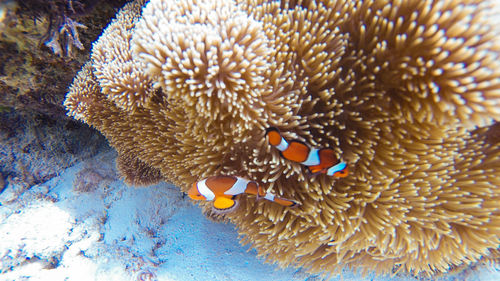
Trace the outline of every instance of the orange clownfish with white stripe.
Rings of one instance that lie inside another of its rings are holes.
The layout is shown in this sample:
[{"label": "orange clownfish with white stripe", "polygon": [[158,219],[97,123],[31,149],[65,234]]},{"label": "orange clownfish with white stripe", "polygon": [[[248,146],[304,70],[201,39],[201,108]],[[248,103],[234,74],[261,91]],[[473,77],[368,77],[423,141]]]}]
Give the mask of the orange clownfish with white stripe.
[{"label": "orange clownfish with white stripe", "polygon": [[261,187],[254,181],[251,181],[240,177],[219,175],[220,176],[213,176],[197,182],[195,182],[188,192],[189,197],[194,200],[201,200],[214,201],[214,209],[221,211],[226,211],[231,209],[236,206],[236,196],[243,194],[255,195],[259,198],[263,198],[281,205],[291,207],[292,207],[298,204],[291,200],[278,197],[270,193],[265,193]]},{"label": "orange clownfish with white stripe", "polygon": [[329,176],[342,177],[346,177],[348,174],[348,169],[347,164],[338,160],[332,148],[323,148],[319,149],[310,147],[299,140],[286,141],[281,135],[280,131],[276,127],[271,127],[266,130],[266,135],[268,138],[270,144],[276,147],[284,158],[292,161],[301,163],[307,167],[311,173],[316,174],[322,173]]}]

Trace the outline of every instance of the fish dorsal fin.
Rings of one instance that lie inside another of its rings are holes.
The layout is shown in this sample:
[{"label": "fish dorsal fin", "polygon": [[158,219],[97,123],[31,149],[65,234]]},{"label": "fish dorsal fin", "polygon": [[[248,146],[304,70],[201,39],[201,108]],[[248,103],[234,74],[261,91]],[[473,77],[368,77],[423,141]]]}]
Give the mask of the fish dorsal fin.
[{"label": "fish dorsal fin", "polygon": [[214,207],[219,210],[223,210],[228,209],[234,206],[235,205],[235,201],[229,198],[223,197],[217,197],[214,202]]}]

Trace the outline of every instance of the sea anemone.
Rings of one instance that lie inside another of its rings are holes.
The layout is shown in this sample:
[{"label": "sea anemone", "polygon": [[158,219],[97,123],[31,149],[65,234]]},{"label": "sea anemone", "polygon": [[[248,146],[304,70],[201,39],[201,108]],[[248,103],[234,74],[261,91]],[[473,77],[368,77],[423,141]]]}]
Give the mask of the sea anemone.
[{"label": "sea anemone", "polygon": [[[236,211],[223,215],[236,225],[243,241],[250,244],[266,259],[284,266],[304,266],[312,272],[335,273],[347,265],[389,273],[397,268],[414,274],[444,272],[453,267],[495,257],[500,240],[500,145],[496,121],[500,120],[499,26],[493,20],[500,7],[495,1],[464,0],[460,1],[318,1],[251,1],[151,0],[142,10],[143,1],[135,1],[125,6],[94,45],[92,57],[75,79],[65,102],[70,115],[95,127],[104,134],[123,159],[137,159],[144,170],[153,172],[154,181],[163,178],[174,183],[185,192],[196,180],[215,175],[236,175],[257,181],[268,191],[298,201],[301,206],[292,209],[243,197]],[[308,175],[303,165],[284,160],[265,140],[265,128],[278,127],[287,139],[297,139],[317,147],[331,147],[350,167],[351,175],[342,179]],[[209,203],[201,203],[206,213],[211,213]]]}]

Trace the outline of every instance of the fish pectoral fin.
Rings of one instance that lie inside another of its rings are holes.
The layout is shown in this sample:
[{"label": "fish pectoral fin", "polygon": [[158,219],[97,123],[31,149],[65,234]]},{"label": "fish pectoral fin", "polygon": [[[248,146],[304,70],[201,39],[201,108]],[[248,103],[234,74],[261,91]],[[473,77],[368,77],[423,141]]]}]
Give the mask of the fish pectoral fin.
[{"label": "fish pectoral fin", "polygon": [[235,205],[235,201],[229,198],[223,197],[219,197],[215,199],[214,203],[214,207],[217,209],[221,210],[228,209],[234,206]]}]

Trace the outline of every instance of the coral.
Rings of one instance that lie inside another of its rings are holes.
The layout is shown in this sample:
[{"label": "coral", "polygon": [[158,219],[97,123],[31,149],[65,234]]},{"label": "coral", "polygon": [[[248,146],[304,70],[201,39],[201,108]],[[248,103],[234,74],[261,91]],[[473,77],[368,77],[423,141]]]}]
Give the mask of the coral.
[{"label": "coral", "polygon": [[[0,62],[0,107],[6,107],[21,111],[27,111],[44,114],[59,118],[66,118],[64,109],[62,105],[65,93],[72,79],[88,58],[88,52],[91,42],[95,40],[114,14],[116,5],[122,3],[124,0],[104,1],[99,2],[99,9],[90,9],[96,5],[90,5],[90,1],[84,1],[87,6],[83,7],[76,3],[81,1],[72,1],[75,13],[69,11],[68,20],[78,21],[88,27],[84,30],[79,29],[79,40],[87,50],[76,52],[70,57],[54,55],[52,51],[43,44],[48,39],[49,33],[59,29],[55,21],[61,21],[59,9],[68,9],[66,5],[55,5],[54,3],[65,2],[60,0],[44,1],[30,0],[28,1],[0,1]],[[65,42],[60,42],[64,50]],[[49,25],[51,16],[53,24]]]},{"label": "coral", "polygon": [[84,48],[79,38],[79,34],[76,28],[87,28],[86,26],[77,22],[66,16],[63,16],[63,19],[58,30],[52,32],[49,40],[45,42],[45,45],[49,47],[55,54],[59,55],[63,55],[63,50],[60,45],[60,34],[66,35],[66,50],[64,53],[68,55],[68,56],[72,56],[73,52],[73,46],[77,47],[78,49],[83,50]]},{"label": "coral", "polygon": [[[40,21],[48,21],[48,26],[44,36],[42,36],[42,40],[46,46],[50,48],[54,53],[60,56],[73,56],[73,46],[83,51],[84,45],[80,40],[77,28],[87,28],[86,26],[76,21],[74,18],[81,17],[86,14],[90,13],[100,0],[24,0],[19,2],[21,12],[27,14]],[[124,2],[122,1],[107,1],[110,2]]]},{"label": "coral", "polygon": [[[303,266],[313,272],[336,273],[345,265],[389,273],[396,269],[407,272],[433,274],[481,260],[494,259],[500,240],[500,144],[498,137],[500,114],[500,30],[494,16],[500,13],[500,6],[494,1],[383,1],[251,1],[151,0],[142,10],[143,0],[126,4],[93,47],[91,59],[75,78],[64,103],[70,115],[93,126],[103,133],[122,158],[137,159],[144,170],[159,170],[162,177],[186,191],[196,180],[219,174],[239,176],[259,181],[267,191],[299,201],[300,207],[292,209],[245,198],[240,199],[239,208],[221,218],[234,222],[245,243],[250,243],[263,257],[282,266]],[[349,166],[350,176],[340,179],[319,175],[311,178],[302,165],[285,160],[266,142],[264,130],[269,127],[278,127],[286,139],[298,139],[316,147],[331,147]],[[205,211],[210,214],[210,203],[201,203]]]}]

